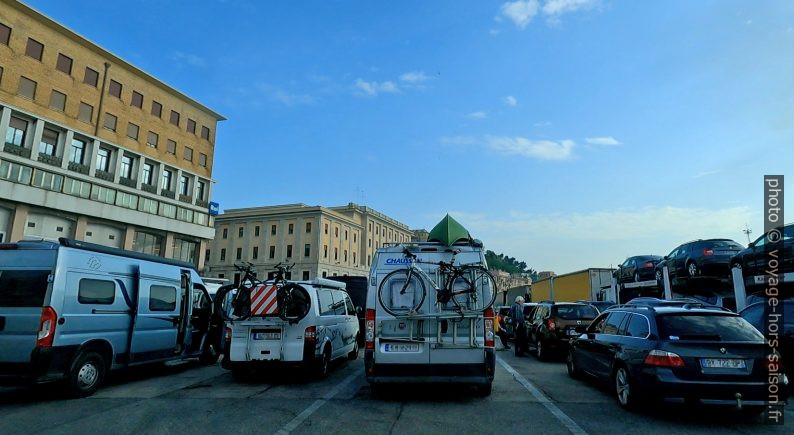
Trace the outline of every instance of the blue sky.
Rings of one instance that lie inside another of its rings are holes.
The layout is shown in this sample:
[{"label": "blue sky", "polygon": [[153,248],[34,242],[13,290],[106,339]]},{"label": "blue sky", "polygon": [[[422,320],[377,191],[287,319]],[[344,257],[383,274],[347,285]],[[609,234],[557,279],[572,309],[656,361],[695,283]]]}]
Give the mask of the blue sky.
[{"label": "blue sky", "polygon": [[280,1],[163,1],[115,2],[34,0],[32,6],[228,117],[218,128],[214,171],[214,198],[222,209],[298,202],[328,206],[360,201],[415,228],[430,228],[448,211],[491,249],[515,256],[537,269],[561,272],[620,263],[626,256],[650,253],[664,255],[681,242],[696,238],[726,237],[747,243],[741,230],[746,222],[757,236],[762,230],[762,175],[785,174],[790,192],[794,145],[794,3],[786,1],[662,1],[650,2],[595,0],[463,1]]}]

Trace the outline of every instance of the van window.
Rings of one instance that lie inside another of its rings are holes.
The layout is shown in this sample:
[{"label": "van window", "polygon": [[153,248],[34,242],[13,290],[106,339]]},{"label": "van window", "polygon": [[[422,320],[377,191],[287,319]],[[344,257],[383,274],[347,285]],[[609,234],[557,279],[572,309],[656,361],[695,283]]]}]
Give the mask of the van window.
[{"label": "van window", "polygon": [[50,271],[48,270],[0,270],[0,307],[39,307],[43,306],[48,284],[47,282]]},{"label": "van window", "polygon": [[318,296],[320,313],[322,315],[334,315],[334,303],[332,295],[330,290],[324,289],[317,289]]},{"label": "van window", "polygon": [[340,291],[332,291],[334,301],[333,308],[333,315],[346,315],[346,309],[345,294]]},{"label": "van window", "polygon": [[113,281],[90,279],[84,279],[79,280],[78,302],[82,304],[113,304],[115,297],[115,284]]},{"label": "van window", "polygon": [[149,310],[152,311],[174,311],[176,308],[176,300],[177,290],[175,287],[167,286],[160,286],[154,285],[150,287]]},{"label": "van window", "polygon": [[347,309],[348,314],[351,315],[356,315],[356,311],[354,306],[350,298],[346,295],[345,296],[345,301]]}]

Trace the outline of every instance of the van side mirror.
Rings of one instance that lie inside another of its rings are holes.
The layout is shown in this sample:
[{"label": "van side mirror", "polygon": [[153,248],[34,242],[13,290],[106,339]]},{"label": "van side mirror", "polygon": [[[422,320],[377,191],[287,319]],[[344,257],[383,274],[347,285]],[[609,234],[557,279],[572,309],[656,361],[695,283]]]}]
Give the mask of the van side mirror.
[{"label": "van side mirror", "polygon": [[355,309],[357,314],[360,315],[361,315],[363,311],[362,307],[358,306]]}]

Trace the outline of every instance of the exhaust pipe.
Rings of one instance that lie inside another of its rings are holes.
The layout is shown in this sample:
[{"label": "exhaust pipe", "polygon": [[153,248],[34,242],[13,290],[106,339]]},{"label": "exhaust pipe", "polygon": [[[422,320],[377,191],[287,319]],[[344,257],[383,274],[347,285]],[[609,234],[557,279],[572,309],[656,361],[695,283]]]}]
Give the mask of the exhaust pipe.
[{"label": "exhaust pipe", "polygon": [[737,411],[741,411],[742,409],[742,400],[741,402],[742,397],[741,393],[737,393],[739,392],[735,393],[736,405],[736,409]]}]

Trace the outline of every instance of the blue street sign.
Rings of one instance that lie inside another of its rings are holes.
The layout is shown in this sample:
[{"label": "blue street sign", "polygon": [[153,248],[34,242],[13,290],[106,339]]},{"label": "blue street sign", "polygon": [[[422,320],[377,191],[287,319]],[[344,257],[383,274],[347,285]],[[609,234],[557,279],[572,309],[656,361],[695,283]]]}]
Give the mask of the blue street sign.
[{"label": "blue street sign", "polygon": [[210,216],[217,216],[219,213],[219,204],[216,202],[210,202],[208,211]]}]

